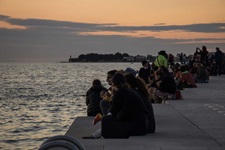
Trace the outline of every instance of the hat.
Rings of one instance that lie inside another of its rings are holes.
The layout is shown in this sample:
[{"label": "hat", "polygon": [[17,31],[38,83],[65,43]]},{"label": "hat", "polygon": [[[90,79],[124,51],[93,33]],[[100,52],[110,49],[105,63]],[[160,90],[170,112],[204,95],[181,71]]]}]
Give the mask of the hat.
[{"label": "hat", "polygon": [[165,50],[162,50],[158,52],[158,54],[163,56],[167,59],[168,59],[168,55]]},{"label": "hat", "polygon": [[162,50],[157,53],[160,55],[165,55],[166,53],[166,51],[164,50]]},{"label": "hat", "polygon": [[116,85],[123,84],[125,84],[125,79],[124,75],[120,73],[117,73],[113,75],[112,79],[112,83]]},{"label": "hat", "polygon": [[125,72],[126,70],[126,72],[131,73],[132,73],[135,77],[137,73],[134,69],[130,68],[126,68]]}]

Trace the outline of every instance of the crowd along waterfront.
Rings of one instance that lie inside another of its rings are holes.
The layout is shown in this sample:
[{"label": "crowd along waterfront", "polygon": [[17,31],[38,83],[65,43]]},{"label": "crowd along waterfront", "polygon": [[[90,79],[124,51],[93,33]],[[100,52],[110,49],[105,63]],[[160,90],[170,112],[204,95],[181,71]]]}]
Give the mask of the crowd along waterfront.
[{"label": "crowd along waterfront", "polygon": [[6,150],[7,149],[25,149],[30,150],[37,149],[44,140],[52,136],[65,134],[71,124],[77,116],[86,116],[85,96],[86,92],[91,86],[92,80],[97,78],[101,80],[102,84],[106,87],[108,87],[106,80],[106,75],[109,70],[114,69],[125,69],[129,67],[138,70],[142,66],[141,63],[0,63],[0,113],[1,111],[0,120],[0,149]]}]

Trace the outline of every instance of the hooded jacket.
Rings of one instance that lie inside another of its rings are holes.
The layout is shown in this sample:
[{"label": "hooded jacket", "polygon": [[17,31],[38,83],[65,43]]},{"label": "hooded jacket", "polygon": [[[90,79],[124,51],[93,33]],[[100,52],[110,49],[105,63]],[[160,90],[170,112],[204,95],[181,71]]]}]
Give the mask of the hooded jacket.
[{"label": "hooded jacket", "polygon": [[101,112],[100,103],[101,100],[100,93],[102,90],[107,90],[106,88],[100,85],[94,85],[87,91],[86,95],[86,99],[87,111],[87,115],[90,116],[96,116],[97,113],[103,113]]}]

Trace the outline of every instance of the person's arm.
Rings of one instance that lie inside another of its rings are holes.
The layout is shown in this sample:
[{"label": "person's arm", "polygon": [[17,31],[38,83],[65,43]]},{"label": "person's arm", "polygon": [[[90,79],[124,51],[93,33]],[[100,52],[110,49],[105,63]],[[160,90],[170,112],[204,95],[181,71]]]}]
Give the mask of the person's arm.
[{"label": "person's arm", "polygon": [[87,91],[86,96],[86,107],[90,102],[89,95],[89,91]]},{"label": "person's arm", "polygon": [[165,66],[167,68],[168,67],[168,63],[167,59],[163,56],[160,56],[160,65]]},{"label": "person's arm", "polygon": [[143,68],[141,68],[138,73],[138,75],[141,79],[143,76]]},{"label": "person's arm", "polygon": [[160,76],[157,75],[155,79],[156,79],[155,82],[156,87],[157,85],[157,88],[159,88],[162,81]]},{"label": "person's arm", "polygon": [[164,65],[167,69],[168,67],[168,62],[166,58],[165,58],[163,62],[163,67]]},{"label": "person's arm", "polygon": [[90,98],[86,97],[86,107],[89,103],[89,99]]}]

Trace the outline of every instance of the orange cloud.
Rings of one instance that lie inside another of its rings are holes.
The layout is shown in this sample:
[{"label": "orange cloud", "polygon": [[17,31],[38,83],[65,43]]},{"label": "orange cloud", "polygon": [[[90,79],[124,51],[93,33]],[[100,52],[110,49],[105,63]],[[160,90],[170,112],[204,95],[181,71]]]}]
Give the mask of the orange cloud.
[{"label": "orange cloud", "polygon": [[13,25],[9,23],[2,21],[0,21],[0,28],[14,29],[26,29],[26,27],[17,25]]},{"label": "orange cloud", "polygon": [[162,39],[193,39],[202,38],[219,39],[225,39],[225,33],[204,33],[194,32],[176,31],[178,30],[174,31],[173,30],[171,31],[164,31],[158,32],[146,31],[142,31],[124,32],[108,31],[90,32],[83,32],[79,34],[84,35],[117,35],[133,37],[152,37]]},{"label": "orange cloud", "polygon": [[112,1],[98,0],[90,1],[92,0],[60,0],[54,1],[50,0],[46,1],[22,0],[1,0],[0,10],[0,14],[4,14],[12,17],[19,18],[38,18],[47,19],[68,21],[79,22],[102,23],[116,23],[122,25],[141,25],[146,26],[155,24],[159,23],[174,24],[180,24],[178,25],[187,24],[198,23],[221,22],[225,22],[224,18],[225,10],[224,8],[225,4],[225,0],[206,0],[202,1],[190,0],[185,1],[177,0],[163,0],[159,1],[145,0],[140,1],[138,0],[116,0]]}]

